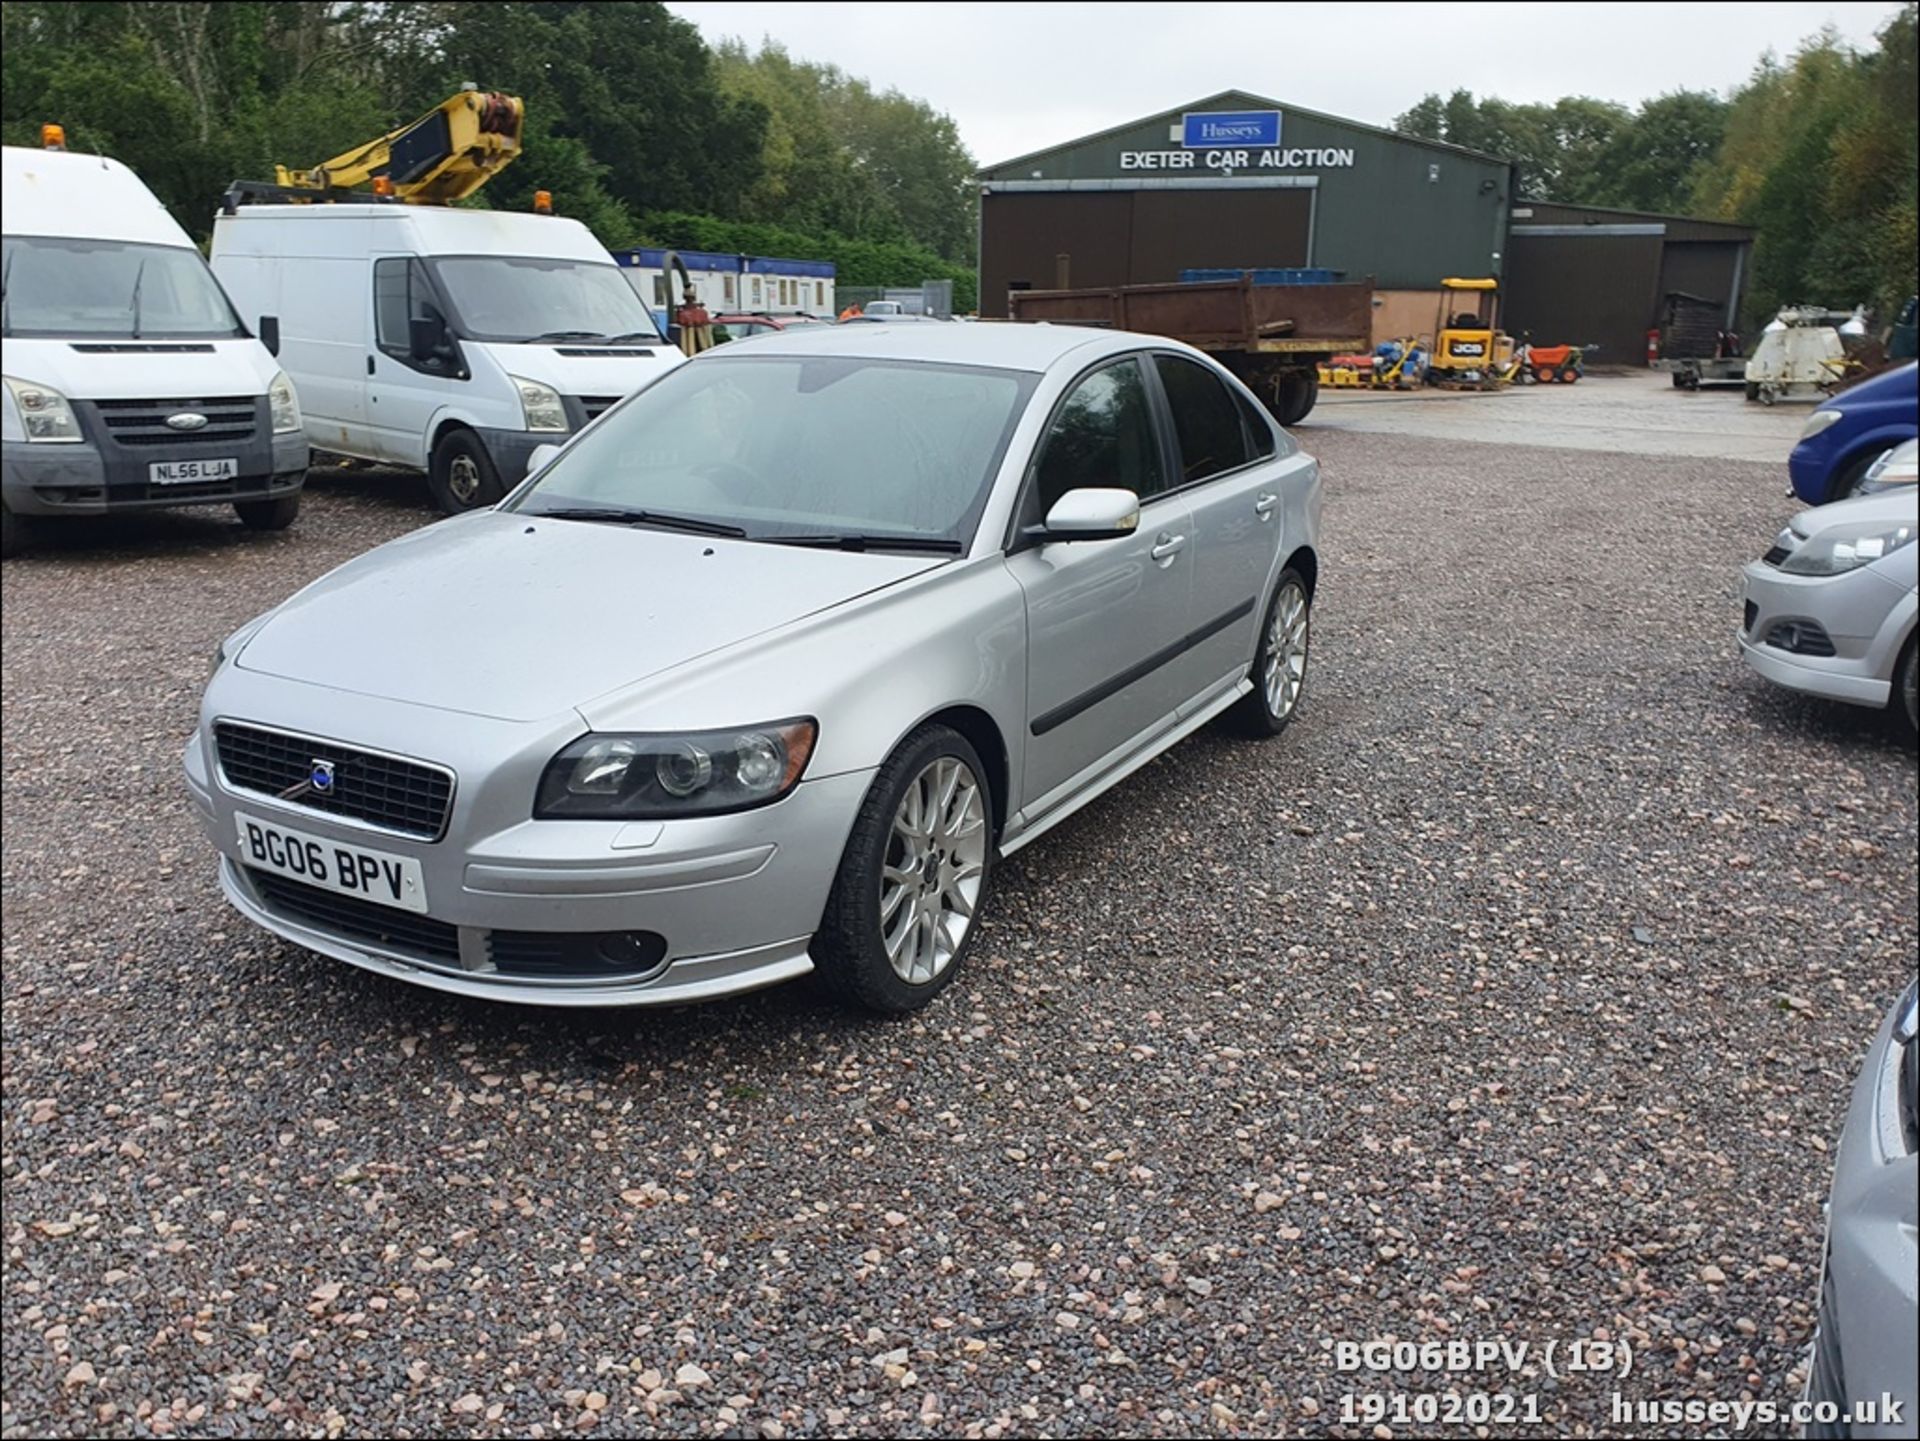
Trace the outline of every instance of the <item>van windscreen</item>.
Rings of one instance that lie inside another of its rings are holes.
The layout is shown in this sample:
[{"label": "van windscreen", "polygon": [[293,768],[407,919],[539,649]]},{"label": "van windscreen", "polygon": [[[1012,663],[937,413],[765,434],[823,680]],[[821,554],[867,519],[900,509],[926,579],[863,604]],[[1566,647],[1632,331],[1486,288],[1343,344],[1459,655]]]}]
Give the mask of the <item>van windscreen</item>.
[{"label": "van windscreen", "polygon": [[491,256],[440,256],[428,262],[452,308],[459,333],[470,340],[509,343],[547,341],[582,344],[659,341],[660,337],[652,318],[617,267],[559,258]]},{"label": "van windscreen", "polygon": [[6,236],[0,270],[5,299],[0,314],[6,336],[28,338],[144,339],[231,338],[247,334],[208,266],[196,249],[77,237]]}]

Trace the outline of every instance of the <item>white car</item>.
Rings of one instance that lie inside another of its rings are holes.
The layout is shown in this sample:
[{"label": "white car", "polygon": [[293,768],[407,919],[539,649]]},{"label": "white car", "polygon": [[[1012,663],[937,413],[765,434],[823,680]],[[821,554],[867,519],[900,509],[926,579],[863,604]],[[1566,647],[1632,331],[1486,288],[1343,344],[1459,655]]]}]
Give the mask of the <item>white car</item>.
[{"label": "white car", "polygon": [[[1785,686],[1838,701],[1885,710],[1894,731],[1912,745],[1920,725],[1920,703],[1916,697],[1916,537],[1920,535],[1920,490],[1912,481],[1914,442],[1909,441],[1877,468],[1874,491],[1797,514],[1761,560],[1747,565],[1741,648],[1746,661],[1766,678]],[[1910,479],[1899,483],[1902,465]]]}]

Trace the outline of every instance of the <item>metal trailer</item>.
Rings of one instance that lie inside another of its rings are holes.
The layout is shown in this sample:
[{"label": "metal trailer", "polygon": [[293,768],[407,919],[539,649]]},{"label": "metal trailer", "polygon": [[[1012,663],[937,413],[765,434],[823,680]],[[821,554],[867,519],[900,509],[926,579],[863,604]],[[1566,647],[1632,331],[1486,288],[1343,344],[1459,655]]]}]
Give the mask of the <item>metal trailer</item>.
[{"label": "metal trailer", "polygon": [[1235,280],[1131,285],[1106,289],[1010,291],[1008,299],[1011,320],[1090,325],[1168,336],[1209,352],[1242,379],[1283,425],[1294,425],[1311,410],[1317,398],[1319,365],[1335,356],[1371,349],[1373,282],[1262,286],[1248,270]]}]

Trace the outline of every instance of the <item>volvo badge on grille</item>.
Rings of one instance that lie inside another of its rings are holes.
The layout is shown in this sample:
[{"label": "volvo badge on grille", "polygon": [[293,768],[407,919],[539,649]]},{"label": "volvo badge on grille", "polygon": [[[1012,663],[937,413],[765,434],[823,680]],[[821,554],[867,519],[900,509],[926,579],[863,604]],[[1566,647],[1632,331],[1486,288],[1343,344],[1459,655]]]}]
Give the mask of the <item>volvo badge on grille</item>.
[{"label": "volvo badge on grille", "polygon": [[332,792],[335,781],[335,768],[333,762],[316,757],[310,764],[309,783],[314,792],[325,795]]},{"label": "volvo badge on grille", "polygon": [[168,416],[165,423],[171,428],[181,431],[196,431],[207,426],[209,417],[197,412],[181,412]]}]

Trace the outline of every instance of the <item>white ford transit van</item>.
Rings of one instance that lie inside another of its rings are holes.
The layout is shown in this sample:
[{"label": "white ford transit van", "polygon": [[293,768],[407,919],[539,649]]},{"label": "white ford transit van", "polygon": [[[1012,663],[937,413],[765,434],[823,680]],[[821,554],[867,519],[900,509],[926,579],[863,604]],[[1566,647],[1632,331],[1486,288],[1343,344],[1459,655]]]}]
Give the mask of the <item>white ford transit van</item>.
[{"label": "white ford transit van", "polygon": [[238,204],[236,197],[216,220],[212,250],[213,270],[244,307],[279,316],[283,362],[299,387],[308,437],[322,451],[427,471],[435,502],[449,513],[490,505],[523,478],[536,447],[562,442],[605,409],[683,361],[623,278],[612,258],[579,221],[555,216],[397,203]]},{"label": "white ford transit van", "polygon": [[0,328],[4,333],[4,396],[0,398],[1,550],[10,555],[26,543],[36,519],[214,503],[231,504],[249,528],[281,530],[295,519],[309,455],[293,386],[229,301],[188,235],[133,172],[115,160],[56,149],[4,148]]}]

